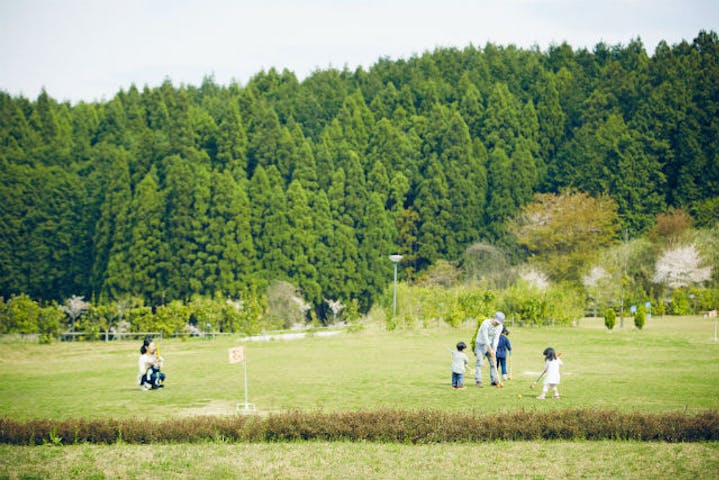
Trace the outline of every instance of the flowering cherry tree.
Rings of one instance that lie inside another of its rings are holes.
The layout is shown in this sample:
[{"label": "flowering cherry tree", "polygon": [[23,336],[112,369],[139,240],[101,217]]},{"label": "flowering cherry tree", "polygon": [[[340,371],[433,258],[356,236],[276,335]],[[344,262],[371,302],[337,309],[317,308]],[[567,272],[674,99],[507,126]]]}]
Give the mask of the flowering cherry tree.
[{"label": "flowering cherry tree", "polygon": [[74,333],[75,327],[75,322],[84,312],[90,308],[91,304],[83,300],[83,296],[74,295],[66,300],[62,309],[70,318],[71,322],[71,328]]},{"label": "flowering cherry tree", "polygon": [[305,301],[302,297],[298,296],[294,296],[290,299],[296,304],[301,316],[304,317],[311,308],[311,305]]},{"label": "flowering cherry tree", "polygon": [[693,244],[686,246],[682,246],[666,250],[659,258],[656,263],[653,282],[666,285],[670,288],[680,288],[708,281],[711,277],[712,271],[712,267],[702,267],[703,261]]},{"label": "flowering cherry tree", "polygon": [[546,290],[550,284],[549,280],[546,275],[542,272],[533,268],[531,268],[521,272],[519,276],[530,285],[530,286],[539,290]]},{"label": "flowering cherry tree", "polygon": [[333,314],[333,323],[336,323],[337,317],[345,307],[341,302],[340,300],[335,300],[325,299],[325,301],[329,307]]}]

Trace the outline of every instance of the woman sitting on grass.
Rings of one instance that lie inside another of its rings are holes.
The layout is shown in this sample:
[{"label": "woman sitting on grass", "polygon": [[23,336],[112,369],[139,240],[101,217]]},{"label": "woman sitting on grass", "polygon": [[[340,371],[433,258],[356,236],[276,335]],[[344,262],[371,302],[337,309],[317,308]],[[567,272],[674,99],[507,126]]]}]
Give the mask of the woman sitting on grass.
[{"label": "woman sitting on grass", "polygon": [[150,337],[146,337],[140,350],[141,354],[138,360],[138,365],[139,375],[138,379],[141,389],[144,390],[163,388],[166,375],[161,370],[164,360],[161,356],[158,355],[157,349],[155,344]]}]

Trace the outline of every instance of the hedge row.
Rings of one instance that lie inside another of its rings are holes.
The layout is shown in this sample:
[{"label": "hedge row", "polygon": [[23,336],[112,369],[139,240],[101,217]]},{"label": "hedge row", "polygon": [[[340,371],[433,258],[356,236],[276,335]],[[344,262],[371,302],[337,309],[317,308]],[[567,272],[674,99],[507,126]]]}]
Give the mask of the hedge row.
[{"label": "hedge row", "polygon": [[447,442],[477,442],[501,440],[527,440],[550,439],[575,440],[631,440],[677,442],[719,441],[719,410],[710,410],[692,415],[677,413],[650,413],[585,410],[571,410],[555,412],[507,412],[500,416],[424,411],[381,410],[337,413],[290,412],[266,416],[196,417],[157,421],[142,419],[105,419],[35,420],[20,422],[7,418],[0,419],[0,443],[22,445],[112,444],[120,442],[137,444],[221,441],[226,442],[275,442],[309,440],[342,441],[395,442],[413,444],[423,444]]}]

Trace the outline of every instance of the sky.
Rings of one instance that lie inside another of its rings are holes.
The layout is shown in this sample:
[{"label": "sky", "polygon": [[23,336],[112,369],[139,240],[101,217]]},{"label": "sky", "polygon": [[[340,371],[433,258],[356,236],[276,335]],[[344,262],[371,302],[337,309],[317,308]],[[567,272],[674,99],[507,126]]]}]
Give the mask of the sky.
[{"label": "sky", "polygon": [[596,44],[625,45],[639,37],[651,56],[659,40],[674,45],[684,40],[691,42],[701,30],[719,32],[719,0],[709,0],[354,0],[0,0],[0,91],[35,100],[42,89],[58,101],[105,101],[132,85],[156,87],[168,78],[174,85],[200,85],[204,77],[212,76],[220,86],[235,82],[244,86],[253,75],[271,68],[291,70],[301,80],[317,69],[371,67],[379,58],[406,59],[442,47],[482,47],[488,43],[546,50],[551,46],[566,42],[574,48],[593,49]]}]

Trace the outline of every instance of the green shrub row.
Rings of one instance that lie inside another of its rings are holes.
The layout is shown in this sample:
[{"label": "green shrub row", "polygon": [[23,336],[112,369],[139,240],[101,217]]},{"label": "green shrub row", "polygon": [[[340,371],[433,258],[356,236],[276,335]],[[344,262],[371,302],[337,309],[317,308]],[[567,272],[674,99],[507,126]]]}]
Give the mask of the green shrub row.
[{"label": "green shrub row", "polygon": [[159,332],[166,337],[174,335],[188,336],[201,334],[205,331],[255,334],[269,326],[262,318],[263,305],[257,297],[249,296],[245,301],[236,301],[218,296],[214,298],[196,297],[189,302],[173,301],[155,308],[144,305],[137,299],[109,304],[96,305],[76,297],[67,300],[65,305],[53,304],[42,306],[24,293],[5,300],[0,296],[0,334],[38,335],[40,343],[46,343],[67,336],[68,331],[76,339],[93,341],[108,338],[123,338],[123,334],[138,332]]},{"label": "green shrub row", "polygon": [[394,313],[393,297],[391,289],[384,298],[384,306],[388,329],[409,328],[419,325],[427,326],[432,323],[442,321],[453,327],[459,327],[465,321],[469,319],[480,321],[492,316],[497,309],[503,311],[512,324],[527,326],[562,325],[571,325],[573,321],[584,315],[584,298],[578,290],[566,285],[553,285],[541,290],[522,282],[501,290],[495,290],[478,287],[411,286],[402,282],[398,286],[397,314]]},{"label": "green shrub row", "polygon": [[139,419],[118,420],[106,419],[33,420],[21,422],[6,418],[0,419],[0,443],[20,445],[53,445],[130,443],[134,444],[218,442],[278,442],[307,440],[389,442],[420,444],[451,442],[478,442],[502,440],[527,440],[550,439],[573,440],[629,440],[679,442],[719,441],[719,411],[710,410],[695,414],[622,412],[607,410],[570,410],[555,412],[508,412],[501,416],[427,411],[380,410],[336,413],[287,412],[268,416],[195,417],[158,421]]}]

